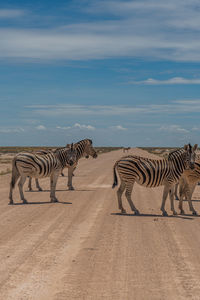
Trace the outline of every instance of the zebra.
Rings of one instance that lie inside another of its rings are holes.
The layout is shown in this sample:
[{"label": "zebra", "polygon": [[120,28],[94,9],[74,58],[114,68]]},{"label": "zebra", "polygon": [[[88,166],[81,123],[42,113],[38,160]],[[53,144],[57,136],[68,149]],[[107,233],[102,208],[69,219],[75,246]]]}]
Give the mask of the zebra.
[{"label": "zebra", "polygon": [[23,186],[26,180],[27,176],[38,178],[46,177],[50,177],[50,196],[51,202],[58,202],[58,201],[55,195],[55,190],[58,177],[63,167],[67,164],[71,166],[76,162],[76,158],[77,152],[74,148],[74,146],[72,143],[70,148],[64,148],[58,149],[54,152],[50,152],[46,154],[38,154],[22,152],[17,154],[13,159],[12,164],[12,175],[10,185],[10,192],[9,197],[10,201],[9,204],[13,204],[13,190],[18,179],[20,177],[18,185],[21,199],[24,203],[28,203],[24,196],[23,190]]},{"label": "zebra", "polygon": [[73,173],[78,164],[78,160],[85,156],[86,157],[92,156],[93,158],[97,158],[97,153],[93,147],[91,139],[84,139],[74,144],[74,147],[77,152],[76,161],[73,165],[68,167],[68,186],[69,190],[74,190],[74,188],[72,184],[72,179]]},{"label": "zebra", "polygon": [[[53,152],[54,153],[60,148],[55,148],[57,149],[41,149],[34,152],[34,154],[39,154],[41,155],[51,153]],[[36,189],[37,187],[38,191],[42,191],[42,189],[39,183],[39,179],[37,178],[35,178]],[[32,191],[32,177],[29,176],[28,186],[28,190],[31,191]],[[70,149],[71,145],[72,144],[68,144],[67,143],[66,148]],[[64,175],[63,172],[62,174],[63,170],[62,168],[61,173],[61,175],[64,176]]]},{"label": "zebra", "polygon": [[127,150],[127,152],[132,148],[130,147],[123,147],[123,152],[126,152]]},{"label": "zebra", "polygon": [[[89,156],[93,156],[91,157],[95,158],[97,157],[97,154],[95,150],[92,145],[92,140],[90,139],[84,139],[74,144],[74,148],[76,149],[77,153],[77,157],[76,161],[73,165],[73,166],[66,165],[61,171],[61,175],[64,176],[63,171],[63,170],[66,166],[68,169],[68,186],[69,190],[74,190],[74,188],[72,184],[72,178],[74,175],[73,173],[77,166],[78,162],[79,159],[85,156],[85,158],[89,158]],[[37,178],[35,179],[36,183],[36,187],[41,191],[42,189],[39,184],[39,182]],[[31,182],[31,176],[29,179],[29,191],[33,190],[32,189]],[[66,148],[67,148],[71,145],[67,143]],[[42,150],[39,152],[44,152],[49,150]]]},{"label": "zebra", "polygon": [[[175,194],[176,200],[179,200],[179,205],[180,213],[183,214],[185,213],[183,209],[183,196],[188,202],[189,208],[193,215],[197,215],[197,213],[193,206],[192,201],[192,195],[198,182],[200,181],[200,158],[198,154],[198,158],[194,165],[194,169],[192,170],[185,170],[175,188]],[[179,184],[179,196],[178,198],[177,192],[178,186]]]},{"label": "zebra", "polygon": [[165,209],[165,204],[168,193],[170,194],[171,209],[174,215],[177,214],[174,208],[173,193],[173,189],[174,185],[179,179],[184,170],[190,168],[194,168],[195,156],[195,152],[197,148],[197,144],[192,147],[191,144],[185,145],[183,149],[173,151],[169,154],[168,159],[150,159],[134,155],[125,156],[118,160],[114,165],[113,169],[113,173],[114,179],[113,188],[118,185],[118,180],[116,172],[116,168],[121,181],[121,184],[117,192],[119,209],[121,210],[121,213],[126,213],[126,212],[122,205],[122,194],[126,188],[125,194],[131,208],[134,213],[139,216],[139,212],[134,205],[132,201],[131,196],[132,191],[135,181],[139,184],[148,187],[156,187],[162,185],[164,185],[163,195],[161,209],[163,216],[167,216],[167,213]]}]

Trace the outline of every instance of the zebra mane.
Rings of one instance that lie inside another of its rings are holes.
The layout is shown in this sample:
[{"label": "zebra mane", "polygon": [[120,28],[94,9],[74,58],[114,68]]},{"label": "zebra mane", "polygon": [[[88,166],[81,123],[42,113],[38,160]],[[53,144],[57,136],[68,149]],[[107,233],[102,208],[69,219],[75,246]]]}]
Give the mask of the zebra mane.
[{"label": "zebra mane", "polygon": [[81,140],[75,144],[78,144],[82,142],[89,141],[92,145],[92,140],[90,139],[85,139]]},{"label": "zebra mane", "polygon": [[169,153],[168,158],[168,159],[172,158],[170,157],[174,155],[174,154],[182,152],[183,149],[181,148],[182,149],[177,149],[172,151],[172,152]]}]

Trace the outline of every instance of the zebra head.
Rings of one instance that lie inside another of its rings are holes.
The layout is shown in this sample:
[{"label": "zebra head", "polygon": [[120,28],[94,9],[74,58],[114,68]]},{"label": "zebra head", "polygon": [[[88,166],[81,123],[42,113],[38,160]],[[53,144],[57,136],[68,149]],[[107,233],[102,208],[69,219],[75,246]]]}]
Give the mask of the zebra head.
[{"label": "zebra head", "polygon": [[92,140],[88,139],[86,144],[85,146],[85,150],[84,148],[86,155],[85,157],[88,158],[90,156],[94,157],[92,158],[97,158],[98,154],[97,156],[97,153],[93,147],[92,142]]},{"label": "zebra head", "polygon": [[189,169],[194,169],[195,160],[196,156],[196,151],[198,147],[198,144],[195,144],[193,147],[189,144],[188,144],[184,146],[184,150],[186,151],[186,167],[187,169],[191,168]]},{"label": "zebra head", "polygon": [[67,148],[66,146],[67,150],[67,161],[71,167],[76,161],[77,157],[77,152],[75,148],[73,142],[70,146],[69,144]]}]

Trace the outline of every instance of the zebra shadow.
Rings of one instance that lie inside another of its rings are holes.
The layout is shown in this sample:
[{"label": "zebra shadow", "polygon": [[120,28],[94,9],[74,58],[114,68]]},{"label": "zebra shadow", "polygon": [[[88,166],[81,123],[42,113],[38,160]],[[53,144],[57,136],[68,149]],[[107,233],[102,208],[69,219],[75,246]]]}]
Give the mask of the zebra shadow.
[{"label": "zebra shadow", "polygon": [[[73,190],[65,189],[56,189],[56,192],[67,192],[65,191],[69,192],[73,192],[86,191],[93,191],[95,190],[87,189],[77,189]],[[38,192],[36,193],[41,192],[39,193],[44,192],[50,192],[50,190],[46,190],[48,189],[40,191],[36,190],[31,190],[33,191],[26,190],[26,192],[30,193],[34,193]]]},{"label": "zebra shadow", "polygon": [[[190,201],[195,202],[200,202],[200,199],[193,199]],[[184,199],[183,202],[187,202],[189,201]],[[177,201],[179,201],[179,199],[174,199]]]},{"label": "zebra shadow", "polygon": [[38,205],[43,204],[41,205],[46,204],[53,204],[51,203],[58,204],[56,203],[61,204],[72,204],[72,202],[61,201],[55,202],[45,201],[47,202],[43,201],[39,202],[41,201],[33,201],[35,202],[29,201],[31,202],[23,203],[24,202],[16,203],[11,204],[16,206],[21,205]]},{"label": "zebra shadow", "polygon": [[138,215],[133,214],[135,213],[130,214],[126,213],[127,214],[119,213],[111,213],[111,215],[127,217],[147,217],[164,218],[175,218],[182,219],[191,220],[195,219],[192,217],[200,217],[197,215],[198,216],[184,215],[172,215],[164,216],[156,214],[142,214],[142,213]]}]

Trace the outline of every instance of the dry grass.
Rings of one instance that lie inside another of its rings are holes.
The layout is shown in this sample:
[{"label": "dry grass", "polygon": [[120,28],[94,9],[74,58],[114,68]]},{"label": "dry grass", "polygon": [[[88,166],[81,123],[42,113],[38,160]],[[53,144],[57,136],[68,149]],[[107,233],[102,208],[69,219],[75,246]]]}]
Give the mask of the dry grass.
[{"label": "dry grass", "polygon": [[7,168],[6,170],[0,172],[0,176],[5,175],[11,173],[11,169]]},{"label": "dry grass", "polygon": [[141,149],[148,151],[150,153],[163,157],[167,155],[171,152],[179,148],[171,147],[138,147]]},{"label": "dry grass", "polygon": [[[46,147],[40,146],[42,147],[0,147],[0,154],[13,154],[21,152],[32,152],[43,149],[47,150],[50,149],[55,149],[55,147]],[[94,147],[97,152],[97,153],[102,154],[100,153],[105,153],[116,150],[123,148],[121,147]],[[2,158],[0,158],[0,163],[1,161]],[[60,148],[62,147],[57,147]],[[9,160],[8,163],[10,162]]]}]

